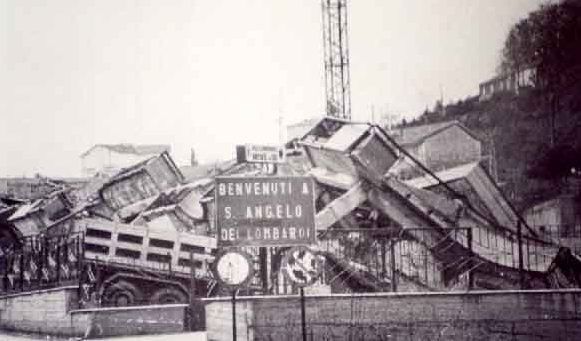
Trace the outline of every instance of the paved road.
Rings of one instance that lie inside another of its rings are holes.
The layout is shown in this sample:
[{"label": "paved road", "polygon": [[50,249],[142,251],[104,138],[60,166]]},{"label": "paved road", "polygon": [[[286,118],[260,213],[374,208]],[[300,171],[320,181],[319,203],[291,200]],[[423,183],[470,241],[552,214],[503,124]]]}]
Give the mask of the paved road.
[{"label": "paved road", "polygon": [[[150,336],[128,336],[98,339],[100,341],[207,341],[206,334],[205,332],[197,332],[193,333],[189,333],[175,334]],[[45,336],[10,334],[0,331],[0,341],[36,341],[40,340],[51,341],[72,341],[83,340],[78,338],[56,338]]]}]

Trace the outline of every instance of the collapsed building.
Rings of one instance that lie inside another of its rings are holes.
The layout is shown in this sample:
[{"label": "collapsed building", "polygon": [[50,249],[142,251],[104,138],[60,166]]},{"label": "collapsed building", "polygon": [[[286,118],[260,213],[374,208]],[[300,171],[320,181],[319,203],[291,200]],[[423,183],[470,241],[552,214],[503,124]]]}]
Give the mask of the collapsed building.
[{"label": "collapsed building", "polygon": [[[288,155],[286,163],[267,168],[260,164],[228,161],[186,178],[166,152],[142,161],[84,189],[60,190],[35,201],[4,203],[0,211],[2,227],[1,272],[3,292],[30,290],[68,282],[79,283],[85,305],[122,305],[185,302],[192,296],[213,296],[225,293],[209,270],[217,252],[214,198],[214,177],[219,176],[311,176],[316,180],[315,222],[319,242],[314,248],[324,260],[325,268],[316,288],[328,292],[387,291],[449,291],[453,290],[580,287],[581,283],[581,261],[570,250],[537,235],[518,214],[482,166],[475,161],[434,173],[404,149],[380,127],[372,124],[350,122],[324,117],[294,141],[301,149]],[[256,276],[242,291],[247,294],[283,294],[297,291],[280,272],[281,260],[288,248],[284,247],[246,248],[254,256]],[[416,177],[398,176],[398,164],[404,160],[417,166]]]}]

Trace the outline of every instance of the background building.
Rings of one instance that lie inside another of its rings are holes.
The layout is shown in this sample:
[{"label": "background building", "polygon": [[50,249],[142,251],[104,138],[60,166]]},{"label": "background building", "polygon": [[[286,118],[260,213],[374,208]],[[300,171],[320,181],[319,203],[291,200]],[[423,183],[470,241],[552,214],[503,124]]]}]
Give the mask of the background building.
[{"label": "background building", "polygon": [[12,178],[0,178],[0,195],[10,198],[15,198],[25,200],[30,200],[42,197],[61,187],[58,182],[48,178],[39,176],[28,178],[24,177]]},{"label": "background building", "polygon": [[[434,171],[438,171],[454,167],[460,165],[480,161],[482,153],[482,143],[471,131],[457,121],[446,121],[432,124],[395,129],[390,132],[395,141],[403,147],[413,157],[427,167]],[[398,167],[403,177],[412,177],[417,175],[412,170],[417,167],[410,160],[406,160]]]},{"label": "background building", "polygon": [[520,90],[525,87],[534,87],[535,72],[535,68],[527,68],[517,73],[504,74],[485,81],[479,84],[479,100],[485,100],[490,99],[495,93],[513,93],[518,94]]},{"label": "background building", "polygon": [[170,152],[172,148],[168,145],[144,145],[122,144],[99,144],[92,147],[81,155],[82,169],[82,175],[86,177],[92,177],[98,174],[108,176],[115,174],[122,169],[154,156],[158,155],[164,152]]}]

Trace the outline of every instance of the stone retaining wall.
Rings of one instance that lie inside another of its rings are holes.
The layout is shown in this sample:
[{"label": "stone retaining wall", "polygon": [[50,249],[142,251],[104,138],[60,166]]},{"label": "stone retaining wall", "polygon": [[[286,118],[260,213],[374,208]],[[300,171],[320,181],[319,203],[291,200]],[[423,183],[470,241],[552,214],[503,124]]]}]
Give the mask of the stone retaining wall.
[{"label": "stone retaining wall", "polygon": [[176,333],[185,332],[187,304],[169,305],[84,309],[76,309],[78,305],[77,294],[78,287],[73,286],[15,294],[0,297],[0,329],[28,333],[34,333],[67,336],[88,337],[92,338],[109,336]]},{"label": "stone retaining wall", "polygon": [[186,331],[186,313],[187,305],[183,304],[175,304],[173,305],[165,305],[90,309],[71,311],[70,315],[73,325],[80,326],[87,326],[84,335],[90,338],[95,338],[126,335],[140,335],[163,334],[180,333]]},{"label": "stone retaining wall", "polygon": [[87,326],[80,323],[73,324],[69,311],[76,307],[78,286],[76,286],[58,288],[21,293],[0,297],[0,328],[7,330],[29,333],[37,333],[59,335],[79,335],[85,330]]},{"label": "stone retaining wall", "polygon": [[[335,340],[383,340],[387,338],[397,340],[435,339],[480,340],[527,340],[534,339],[581,340],[581,290],[540,290],[536,291],[487,291],[464,293],[401,293],[306,296],[306,314],[308,338],[314,340],[324,339]],[[300,300],[298,296],[272,296],[268,297],[239,297],[237,309],[238,340],[301,340]],[[208,340],[232,340],[231,303],[228,299],[206,299],[206,320]]]}]

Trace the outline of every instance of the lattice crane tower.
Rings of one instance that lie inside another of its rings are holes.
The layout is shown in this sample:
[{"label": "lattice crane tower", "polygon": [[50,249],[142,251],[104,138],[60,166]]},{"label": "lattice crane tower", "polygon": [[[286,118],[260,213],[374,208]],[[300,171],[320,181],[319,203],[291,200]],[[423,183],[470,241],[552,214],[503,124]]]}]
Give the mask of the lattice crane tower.
[{"label": "lattice crane tower", "polygon": [[325,77],[326,109],[326,115],[348,120],[351,120],[351,103],[350,82],[347,21],[347,0],[322,0],[324,55]]}]

